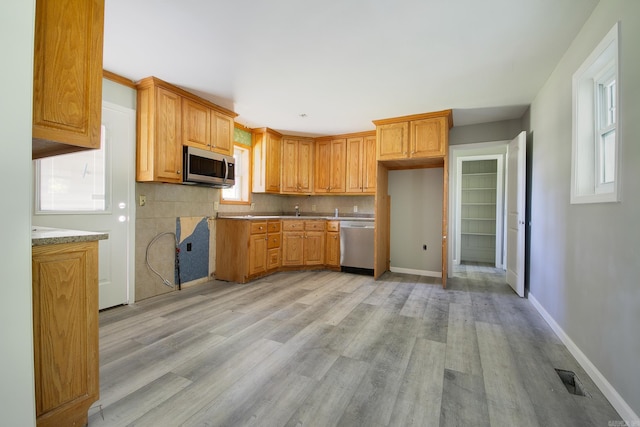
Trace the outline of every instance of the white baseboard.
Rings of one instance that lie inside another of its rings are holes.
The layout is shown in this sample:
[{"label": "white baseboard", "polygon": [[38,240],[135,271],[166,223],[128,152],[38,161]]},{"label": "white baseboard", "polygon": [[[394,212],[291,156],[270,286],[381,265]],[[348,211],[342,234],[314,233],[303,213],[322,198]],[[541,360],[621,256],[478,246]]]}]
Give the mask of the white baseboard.
[{"label": "white baseboard", "polygon": [[528,294],[528,299],[540,314],[554,331],[577,361],[587,373],[623,419],[630,426],[640,425],[640,418],[606,379],[595,366],[572,340],[557,323],[532,294]]},{"label": "white baseboard", "polygon": [[395,267],[390,267],[390,271],[393,272],[400,273],[417,275],[421,276],[434,277],[440,278],[442,277],[442,273],[441,272],[437,272],[422,270],[411,269]]}]

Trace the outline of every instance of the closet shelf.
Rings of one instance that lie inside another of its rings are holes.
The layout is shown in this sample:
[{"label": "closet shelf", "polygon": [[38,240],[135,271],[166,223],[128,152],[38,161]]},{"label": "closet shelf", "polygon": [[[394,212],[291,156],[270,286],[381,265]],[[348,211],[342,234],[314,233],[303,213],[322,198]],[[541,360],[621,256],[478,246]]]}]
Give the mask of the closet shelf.
[{"label": "closet shelf", "polygon": [[462,220],[477,221],[488,221],[495,222],[495,218],[461,218]]},{"label": "closet shelf", "polygon": [[496,191],[496,188],[494,187],[486,187],[480,188],[463,188],[462,191],[482,191],[491,190]]},{"label": "closet shelf", "polygon": [[461,232],[461,235],[466,235],[485,236],[490,236],[495,238],[495,233],[487,233],[469,232]]}]

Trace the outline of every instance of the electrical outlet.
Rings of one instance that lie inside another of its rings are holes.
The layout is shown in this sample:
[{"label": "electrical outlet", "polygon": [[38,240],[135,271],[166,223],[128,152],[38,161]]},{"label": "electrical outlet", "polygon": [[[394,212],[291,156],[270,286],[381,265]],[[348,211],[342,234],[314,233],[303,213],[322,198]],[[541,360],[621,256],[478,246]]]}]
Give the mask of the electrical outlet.
[{"label": "electrical outlet", "polygon": [[314,204],[312,204],[311,209],[312,212],[316,212],[316,208],[318,207]]},{"label": "electrical outlet", "polygon": [[250,210],[253,211],[255,210],[255,203],[252,202],[250,205]]},{"label": "electrical outlet", "polygon": [[146,196],[144,195],[140,195],[139,198],[139,206],[145,206],[146,204]]},{"label": "electrical outlet", "polygon": [[219,202],[215,201],[214,204],[214,210],[217,211],[219,210]]},{"label": "electrical outlet", "polygon": [[353,212],[356,213],[358,212],[358,207],[359,206],[355,205],[353,207]]}]

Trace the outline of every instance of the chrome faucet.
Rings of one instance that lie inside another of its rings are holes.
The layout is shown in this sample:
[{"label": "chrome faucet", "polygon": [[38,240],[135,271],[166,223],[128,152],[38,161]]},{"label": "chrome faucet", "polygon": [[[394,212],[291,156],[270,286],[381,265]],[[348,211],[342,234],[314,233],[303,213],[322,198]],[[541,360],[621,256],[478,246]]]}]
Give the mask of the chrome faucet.
[{"label": "chrome faucet", "polygon": [[300,210],[299,205],[295,205],[295,216],[298,217],[300,216]]}]

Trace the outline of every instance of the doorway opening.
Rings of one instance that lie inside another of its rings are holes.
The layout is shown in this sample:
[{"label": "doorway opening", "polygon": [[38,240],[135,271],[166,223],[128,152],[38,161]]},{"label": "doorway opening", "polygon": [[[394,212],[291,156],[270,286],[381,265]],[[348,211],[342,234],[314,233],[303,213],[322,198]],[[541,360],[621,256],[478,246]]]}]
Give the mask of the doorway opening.
[{"label": "doorway opening", "polygon": [[449,192],[450,201],[449,218],[450,249],[448,253],[452,276],[460,276],[478,269],[488,270],[484,273],[504,274],[505,260],[505,167],[508,141],[497,141],[488,143],[468,144],[451,147],[451,168]]}]

